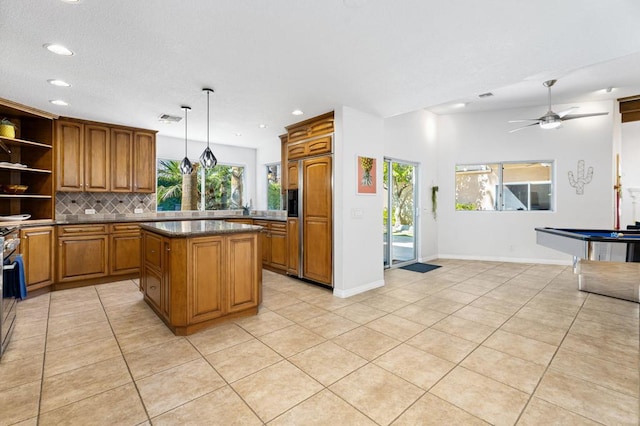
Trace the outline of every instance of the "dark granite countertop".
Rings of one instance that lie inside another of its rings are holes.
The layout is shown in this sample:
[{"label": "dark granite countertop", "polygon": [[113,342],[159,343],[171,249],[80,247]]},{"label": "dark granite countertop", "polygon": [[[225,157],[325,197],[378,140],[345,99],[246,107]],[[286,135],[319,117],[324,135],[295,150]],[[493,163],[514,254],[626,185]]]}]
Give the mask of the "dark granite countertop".
[{"label": "dark granite countertop", "polygon": [[257,215],[240,215],[218,216],[191,216],[144,214],[140,214],[123,216],[119,215],[109,215],[106,217],[103,215],[84,215],[70,219],[36,220],[1,222],[0,226],[7,226],[23,228],[50,225],[76,225],[102,223],[130,223],[176,221],[195,221],[199,220],[216,221],[224,221],[228,219],[246,219],[265,220],[282,222],[286,222],[286,217],[280,217]]},{"label": "dark granite countertop", "polygon": [[221,220],[182,220],[178,221],[146,222],[140,223],[140,228],[169,237],[195,237],[234,233],[253,232],[257,232],[263,229],[261,226],[249,225],[237,223],[232,223]]}]

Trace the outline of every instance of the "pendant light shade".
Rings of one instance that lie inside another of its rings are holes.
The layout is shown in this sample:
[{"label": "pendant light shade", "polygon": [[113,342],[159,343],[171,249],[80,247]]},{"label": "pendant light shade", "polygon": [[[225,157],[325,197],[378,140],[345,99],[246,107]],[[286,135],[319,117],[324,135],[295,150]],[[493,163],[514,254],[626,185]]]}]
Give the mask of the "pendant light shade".
[{"label": "pendant light shade", "polygon": [[187,106],[180,106],[184,110],[185,120],[185,156],[180,163],[179,168],[183,175],[188,175],[192,173],[193,169],[192,163],[190,161],[187,155],[187,130],[188,126],[187,117],[188,110],[192,109]]},{"label": "pendant light shade", "polygon": [[207,88],[202,89],[207,95],[207,146],[206,148],[200,157],[200,162],[202,166],[206,169],[210,169],[216,166],[217,162],[217,159],[211,150],[209,146],[209,121],[210,123],[209,106],[210,104],[209,99],[210,93],[214,93],[213,89]]}]

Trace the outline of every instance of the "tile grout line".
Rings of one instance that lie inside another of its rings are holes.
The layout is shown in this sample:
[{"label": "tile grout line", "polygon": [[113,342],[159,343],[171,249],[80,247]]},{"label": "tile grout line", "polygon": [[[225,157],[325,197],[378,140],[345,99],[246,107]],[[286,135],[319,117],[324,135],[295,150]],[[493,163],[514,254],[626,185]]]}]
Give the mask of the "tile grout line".
[{"label": "tile grout line", "polygon": [[38,401],[38,407],[36,421],[37,426],[40,424],[41,409],[44,386],[44,380],[45,368],[47,353],[47,341],[49,329],[49,323],[51,308],[51,293],[52,292],[48,293],[49,297],[49,302],[47,305],[47,314],[46,318],[47,324],[45,332],[44,353],[43,351],[42,367],[40,389]]},{"label": "tile grout line", "polygon": [[[123,351],[116,333],[111,322],[111,319],[103,303],[99,292],[94,285],[101,306],[105,314],[108,323],[121,355],[138,396],[148,421],[151,423],[151,419],[148,410],[137,385]],[[133,280],[129,280],[137,289],[138,285]]]}]

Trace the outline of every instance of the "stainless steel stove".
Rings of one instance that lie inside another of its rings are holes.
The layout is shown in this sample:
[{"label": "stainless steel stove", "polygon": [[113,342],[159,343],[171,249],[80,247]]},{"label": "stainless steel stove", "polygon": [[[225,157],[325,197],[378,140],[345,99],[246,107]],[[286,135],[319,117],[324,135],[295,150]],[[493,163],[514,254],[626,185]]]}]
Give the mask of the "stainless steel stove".
[{"label": "stainless steel stove", "polygon": [[8,275],[14,273],[15,264],[12,259],[17,253],[17,249],[20,242],[18,231],[18,227],[5,226],[0,228],[0,244],[3,248],[3,261],[0,265],[0,298],[2,302],[0,306],[0,359],[8,346],[13,329],[15,325],[17,299],[14,289],[9,290],[7,287],[9,281]]}]

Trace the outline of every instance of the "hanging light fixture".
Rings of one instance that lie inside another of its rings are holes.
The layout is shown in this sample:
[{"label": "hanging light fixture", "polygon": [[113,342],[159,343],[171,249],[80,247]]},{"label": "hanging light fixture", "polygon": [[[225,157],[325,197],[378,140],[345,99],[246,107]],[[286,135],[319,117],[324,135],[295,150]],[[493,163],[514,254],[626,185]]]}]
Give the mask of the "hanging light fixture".
[{"label": "hanging light fixture", "polygon": [[205,169],[209,169],[215,167],[217,163],[217,159],[211,150],[209,146],[209,100],[210,93],[214,93],[214,90],[209,88],[205,88],[201,89],[207,94],[207,146],[206,148],[200,157],[200,163]]},{"label": "hanging light fixture", "polygon": [[193,167],[187,155],[187,113],[191,108],[188,106],[180,106],[184,110],[185,120],[185,156],[180,163],[179,168],[183,175],[188,175],[192,173]]}]

